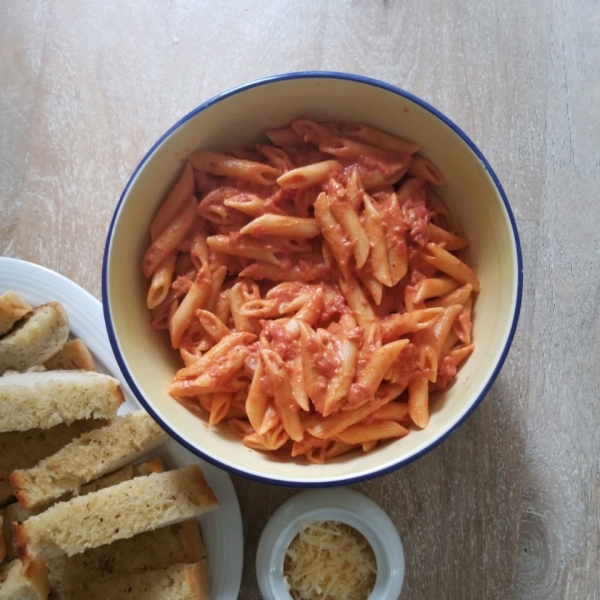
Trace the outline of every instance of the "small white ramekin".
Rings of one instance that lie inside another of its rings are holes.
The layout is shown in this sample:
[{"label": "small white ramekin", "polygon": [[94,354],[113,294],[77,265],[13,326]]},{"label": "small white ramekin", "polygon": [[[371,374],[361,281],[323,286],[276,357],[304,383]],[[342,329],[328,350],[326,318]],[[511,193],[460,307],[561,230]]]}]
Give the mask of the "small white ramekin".
[{"label": "small white ramekin", "polygon": [[289,545],[305,523],[330,520],[345,523],[353,527],[365,537],[373,549],[377,565],[377,574],[376,581],[369,600],[398,600],[403,583],[405,567],[404,554],[402,544],[394,524],[380,507],[366,496],[346,488],[331,488],[302,492],[292,497],[275,512],[262,533],[257,550],[256,573],[260,589],[265,600],[292,600],[286,587],[283,575],[283,569],[285,553]]}]

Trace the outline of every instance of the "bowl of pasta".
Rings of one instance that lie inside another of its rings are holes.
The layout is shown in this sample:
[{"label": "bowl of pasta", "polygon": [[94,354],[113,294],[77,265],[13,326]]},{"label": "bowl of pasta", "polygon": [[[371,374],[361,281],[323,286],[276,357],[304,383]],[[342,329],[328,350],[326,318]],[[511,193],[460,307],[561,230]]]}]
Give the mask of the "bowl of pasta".
[{"label": "bowl of pasta", "polygon": [[522,289],[522,262],[517,229],[508,201],[488,161],[461,129],[428,103],[389,84],[346,73],[306,72],[276,76],[241,86],[206,102],[181,119],[158,140],[135,169],[120,198],[107,237],[103,268],[103,302],[109,338],[122,372],[141,403],[175,439],[202,458],[235,473],[269,483],[306,487],[348,484],[390,472],[425,454],[465,421],[489,390],[507,357],[518,319]]}]

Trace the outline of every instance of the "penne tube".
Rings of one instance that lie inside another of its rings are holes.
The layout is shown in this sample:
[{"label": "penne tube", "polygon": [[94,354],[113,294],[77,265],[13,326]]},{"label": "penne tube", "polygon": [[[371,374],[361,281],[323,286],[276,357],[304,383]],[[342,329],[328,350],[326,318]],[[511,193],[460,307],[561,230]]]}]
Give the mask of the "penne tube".
[{"label": "penne tube", "polygon": [[303,427],[299,415],[299,408],[294,399],[291,383],[282,360],[276,352],[263,348],[261,348],[261,355],[264,362],[265,373],[270,382],[271,389],[273,390],[274,404],[286,432],[292,440],[297,441],[302,440],[304,433]]},{"label": "penne tube", "polygon": [[290,378],[293,396],[296,402],[303,410],[308,412],[310,409],[310,405],[306,387],[305,384],[304,369],[304,365],[302,352],[298,352],[291,364],[291,373]]},{"label": "penne tube", "polygon": [[209,425],[216,425],[225,418],[231,408],[232,394],[225,392],[217,392],[212,394],[210,415],[209,416]]},{"label": "penne tube", "polygon": [[225,155],[207,151],[200,151],[189,154],[188,159],[195,169],[215,175],[229,177],[261,185],[270,186],[274,185],[279,175],[278,170],[268,165],[252,161],[235,158]]},{"label": "penne tube", "polygon": [[218,342],[225,337],[231,334],[231,332],[227,326],[213,313],[207,310],[197,309],[195,313],[198,320],[209,336],[216,342]]},{"label": "penne tube", "polygon": [[363,271],[357,271],[357,274],[360,280],[371,296],[376,305],[379,306],[381,303],[383,295],[383,284],[378,280],[370,273]]},{"label": "penne tube", "polygon": [[150,225],[150,235],[152,241],[156,240],[161,233],[165,230],[167,226],[181,209],[189,198],[193,195],[195,186],[193,175],[193,170],[189,162],[186,162],[183,172],[180,178],[172,189],[167,198],[163,203],[157,212]]},{"label": "penne tube", "polygon": [[437,307],[446,308],[453,305],[458,304],[464,305],[467,300],[471,297],[472,289],[471,284],[466,284],[458,288],[454,291],[448,294],[439,297],[433,300],[426,302],[427,308],[435,308]]},{"label": "penne tube", "polygon": [[304,218],[270,214],[266,214],[256,218],[240,229],[240,234],[247,234],[256,237],[267,235],[279,236],[293,238],[313,238],[320,234],[320,228],[317,222],[314,218]]},{"label": "penne tube", "polygon": [[263,433],[263,425],[269,402],[269,398],[263,386],[264,369],[262,361],[259,359],[254,375],[252,379],[245,404],[245,408],[249,421],[256,432]]},{"label": "penne tube", "polygon": [[398,422],[401,421],[405,421],[410,419],[408,403],[406,402],[390,402],[373,413],[369,416],[369,420],[375,421],[384,420],[389,420]]},{"label": "penne tube", "polygon": [[402,349],[409,343],[409,339],[402,339],[387,344],[376,349],[367,363],[362,370],[356,382],[352,384],[348,400],[349,405],[356,407],[370,401],[374,396],[384,377]]},{"label": "penne tube", "polygon": [[297,146],[301,145],[305,142],[300,135],[295,131],[291,125],[285,127],[280,129],[269,129],[265,132],[270,141],[276,146],[284,147],[289,146]]},{"label": "penne tube", "polygon": [[324,418],[319,422],[306,430],[315,437],[322,439],[334,438],[335,436],[351,426],[366,418],[371,414],[400,395],[403,391],[403,387],[391,385],[384,390],[380,390],[378,394],[372,402],[368,402],[355,409],[349,410],[340,410],[329,416]]},{"label": "penne tube", "polygon": [[264,261],[280,267],[282,261],[275,256],[275,252],[282,252],[284,248],[273,248],[271,244],[267,246],[260,240],[256,240],[236,234],[232,235],[215,235],[207,238],[207,243],[210,248],[218,252],[225,254]]},{"label": "penne tube", "polygon": [[229,230],[237,230],[247,223],[248,219],[246,215],[234,208],[226,204],[225,201],[230,192],[229,188],[219,188],[207,194],[198,205],[198,214],[210,224],[214,224],[220,228],[220,231]]},{"label": "penne tube", "polygon": [[246,331],[252,333],[256,333],[257,329],[257,324],[256,319],[245,314],[241,309],[249,302],[255,300],[260,299],[260,292],[256,283],[247,280],[238,282],[230,289],[229,296],[229,304],[236,331]]},{"label": "penne tube", "polygon": [[198,271],[203,268],[208,268],[209,266],[208,246],[206,240],[207,236],[205,222],[201,219],[196,222],[191,231],[192,235],[190,242],[189,254],[194,268]]},{"label": "penne tube", "polygon": [[304,386],[307,394],[315,406],[323,406],[324,402],[327,385],[322,376],[318,373],[313,358],[313,352],[322,345],[313,329],[308,325],[301,321],[296,321],[300,335],[302,362],[304,378]]},{"label": "penne tube", "polygon": [[300,282],[307,283],[323,279],[329,277],[329,270],[327,266],[320,257],[309,254],[292,254],[290,258],[291,263],[282,266],[276,265],[262,261],[258,261],[249,265],[240,272],[239,276],[244,278],[263,279],[278,282]]},{"label": "penne tube", "polygon": [[335,436],[336,440],[349,444],[362,444],[377,441],[384,439],[402,437],[406,436],[409,432],[406,428],[394,421],[388,420],[381,420],[375,423],[357,424],[349,427]]},{"label": "penne tube", "polygon": [[317,163],[315,163],[293,169],[282,175],[277,178],[277,184],[283,188],[294,189],[304,189],[321,183],[330,179],[334,174],[339,173],[344,169],[338,161],[332,160],[328,160]]},{"label": "penne tube", "polygon": [[387,343],[404,335],[418,331],[425,328],[434,326],[444,313],[443,308],[429,308],[405,313],[389,315],[381,320],[382,342]]},{"label": "penne tube", "polygon": [[361,123],[346,123],[341,125],[340,129],[343,134],[351,139],[383,149],[396,154],[415,154],[421,147],[417,144],[389,134]]},{"label": "penne tube", "polygon": [[453,330],[463,344],[470,344],[471,340],[471,332],[472,326],[471,319],[472,305],[473,299],[470,295],[465,302],[453,325]]},{"label": "penne tube", "polygon": [[321,124],[308,119],[299,119],[292,121],[291,126],[293,129],[304,142],[309,142],[318,146],[325,142],[338,137],[336,133],[325,127]]},{"label": "penne tube", "polygon": [[459,287],[459,283],[454,279],[450,277],[436,277],[423,279],[414,288],[414,293],[411,294],[411,299],[414,304],[420,303],[429,299],[447,295],[454,291]]},{"label": "penne tube", "polygon": [[350,278],[346,280],[340,278],[339,283],[342,293],[358,324],[365,329],[379,329],[379,322],[364,292],[359,284],[355,279]]},{"label": "penne tube", "polygon": [[206,304],[206,309],[212,312],[216,312],[216,308],[222,289],[223,283],[227,274],[227,266],[221,265],[212,270],[212,287],[210,296]]},{"label": "penne tube", "polygon": [[267,198],[263,198],[254,194],[246,193],[238,193],[223,200],[224,205],[252,217],[259,217],[267,212],[278,214],[286,214],[279,209]]},{"label": "penne tube", "polygon": [[330,381],[325,398],[322,414],[326,417],[333,413],[338,407],[338,403],[349,393],[356,370],[356,361],[361,340],[354,336],[350,338],[346,336],[343,341],[340,355],[341,363],[340,367]]},{"label": "penne tube", "polygon": [[466,247],[470,242],[466,239],[458,236],[448,231],[437,226],[430,222],[428,225],[429,231],[429,241],[433,243],[444,247],[449,252],[458,250]]},{"label": "penne tube", "polygon": [[349,263],[352,254],[352,244],[345,235],[341,227],[334,217],[330,209],[328,195],[323,191],[316,200],[314,207],[316,220],[321,230],[321,232],[344,277],[350,278]]},{"label": "penne tube", "polygon": [[321,151],[343,159],[355,159],[359,157],[364,157],[386,161],[392,164],[397,161],[397,157],[385,150],[344,137],[331,137],[318,144]]},{"label": "penne tube", "polygon": [[170,319],[169,326],[170,335],[173,348],[179,348],[180,343],[186,329],[192,320],[197,309],[203,308],[210,296],[212,288],[212,278],[209,269],[204,269],[198,273],[197,277],[175,312]]},{"label": "penne tube", "polygon": [[267,145],[258,145],[257,148],[265,157],[272,166],[277,169],[280,173],[284,173],[295,168],[295,166],[288,154],[283,149]]},{"label": "penne tube", "polygon": [[224,338],[193,364],[179,370],[176,375],[176,379],[195,378],[210,368],[211,365],[217,363],[229,353],[235,346],[241,345],[247,345],[253,342],[257,338],[254,334],[243,332],[234,332]]},{"label": "penne tube", "polygon": [[359,447],[359,444],[348,444],[344,442],[339,441],[335,441],[326,449],[325,456],[325,460],[329,460],[336,457],[347,453]]},{"label": "penne tube", "polygon": [[380,188],[385,188],[395,184],[403,178],[408,169],[408,160],[406,164],[400,164],[396,166],[396,169],[388,169],[389,173],[384,173],[378,170],[371,170],[361,174],[361,178],[362,184],[365,190],[372,190]]},{"label": "penne tube", "polygon": [[446,185],[446,179],[439,169],[429,160],[418,155],[413,157],[413,160],[408,170],[410,174],[420,178],[434,185]]},{"label": "penne tube", "polygon": [[173,252],[167,256],[157,268],[152,276],[151,282],[147,297],[147,305],[149,309],[154,309],[160,305],[165,299],[169,291],[175,266],[175,262],[177,258],[177,253]]},{"label": "penne tube", "polygon": [[454,359],[457,365],[458,365],[462,362],[472,354],[474,350],[474,344],[466,344],[468,345],[457,346],[448,351],[448,355]]},{"label": "penne tube", "polygon": [[439,246],[429,242],[426,247],[430,254],[424,254],[423,259],[436,268],[457,280],[461,285],[470,284],[474,292],[480,292],[480,284],[479,280],[471,268],[458,258]]},{"label": "penne tube", "polygon": [[230,290],[226,289],[221,291],[218,295],[214,305],[214,313],[223,323],[227,324],[231,315],[229,299],[230,295]]},{"label": "penne tube", "polygon": [[242,440],[245,445],[256,450],[263,450],[272,451],[280,448],[289,441],[289,437],[280,423],[279,425],[274,428],[267,431],[263,434],[256,432],[251,433],[245,437]]},{"label": "penne tube", "polygon": [[348,181],[346,188],[346,198],[348,202],[357,213],[362,207],[364,190],[360,175],[356,166],[350,167]]},{"label": "penne tube", "polygon": [[370,241],[371,252],[369,265],[374,277],[384,285],[391,287],[392,282],[385,235],[382,216],[374,201],[368,194],[364,194],[363,200],[365,208],[364,212],[365,228],[366,233]]},{"label": "penne tube", "polygon": [[152,243],[144,255],[143,260],[143,272],[146,277],[150,277],[158,267],[166,258],[169,254],[173,253],[186,236],[193,225],[197,217],[196,209],[197,205],[195,198],[191,195],[183,204],[173,218]]},{"label": "penne tube", "polygon": [[370,250],[370,243],[358,217],[357,213],[349,203],[334,196],[329,196],[329,206],[333,216],[340,226],[346,238],[349,239],[353,247],[353,252],[356,262],[357,268],[362,268],[366,261]]},{"label": "penne tube", "polygon": [[411,379],[408,386],[408,408],[410,417],[415,424],[422,429],[426,427],[429,421],[429,392],[428,388],[429,382],[428,377],[418,376]]},{"label": "penne tube", "polygon": [[391,286],[396,285],[406,275],[408,268],[408,254],[405,235],[406,225],[395,193],[391,192],[378,197],[384,222],[385,238],[391,281]]},{"label": "penne tube", "polygon": [[210,369],[200,374],[193,382],[194,386],[197,391],[197,395],[213,393],[219,391],[234,391],[229,389],[230,387],[239,388],[239,384],[232,381],[235,374],[243,368],[250,351],[248,346],[236,346],[219,361],[211,365]]}]

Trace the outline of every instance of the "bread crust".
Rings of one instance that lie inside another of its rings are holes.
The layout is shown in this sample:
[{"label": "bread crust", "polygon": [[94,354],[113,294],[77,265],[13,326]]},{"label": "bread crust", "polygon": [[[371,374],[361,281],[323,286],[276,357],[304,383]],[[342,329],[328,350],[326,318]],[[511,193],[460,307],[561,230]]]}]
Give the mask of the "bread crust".
[{"label": "bread crust", "polygon": [[48,360],[44,363],[44,367],[48,370],[76,370],[97,371],[94,359],[88,348],[82,340],[78,339],[74,339],[66,342],[62,348]]},{"label": "bread crust", "polygon": [[8,291],[0,296],[0,336],[10,331],[15,324],[23,317],[33,309],[26,301],[13,291]]},{"label": "bread crust", "polygon": [[15,327],[0,340],[0,375],[10,370],[23,372],[31,367],[42,364],[58,352],[67,341],[69,333],[69,320],[67,314],[61,304],[57,302],[49,302],[35,308],[19,321]]},{"label": "bread crust", "polygon": [[114,418],[119,408],[124,401],[124,396],[118,380],[105,374],[86,371],[46,371],[6,375],[0,378],[0,432],[21,431],[37,428],[48,429],[60,423],[71,423],[78,420],[92,418],[97,419]]},{"label": "bread crust", "polygon": [[0,574],[0,597],[7,598],[17,598],[20,600],[47,600],[49,592],[49,584],[46,565],[44,561],[34,561],[25,564],[18,560],[15,560],[2,566],[2,571]]}]

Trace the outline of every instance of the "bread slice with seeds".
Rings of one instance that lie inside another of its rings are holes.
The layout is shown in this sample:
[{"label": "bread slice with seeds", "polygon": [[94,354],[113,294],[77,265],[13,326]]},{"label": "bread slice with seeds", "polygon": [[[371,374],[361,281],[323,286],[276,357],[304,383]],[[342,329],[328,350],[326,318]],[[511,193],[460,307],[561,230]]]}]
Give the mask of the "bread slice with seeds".
[{"label": "bread slice with seeds", "polygon": [[169,439],[168,435],[152,418],[145,410],[139,410],[116,418],[104,427],[82,435],[51,456],[42,460],[36,465],[28,469],[15,470],[10,476],[10,482],[15,489],[15,495],[24,508],[33,508],[59,498],[70,492],[78,493],[81,486],[106,474],[116,470],[139,458]]},{"label": "bread slice with seeds", "polygon": [[31,517],[23,523],[12,523],[12,530],[21,560],[48,558],[65,554],[69,556],[147,531],[179,522],[218,508],[218,503],[201,470],[196,464],[178,469],[137,478],[87,495],[55,504],[39,515]]},{"label": "bread slice with seeds", "polygon": [[34,466],[41,460],[53,454],[77,437],[96,428],[106,425],[108,421],[101,419],[90,419],[77,421],[69,425],[62,423],[49,429],[42,429],[38,428],[25,431],[7,432],[0,433],[0,506],[14,501],[13,488],[9,482],[9,476],[15,469],[26,469]]}]

